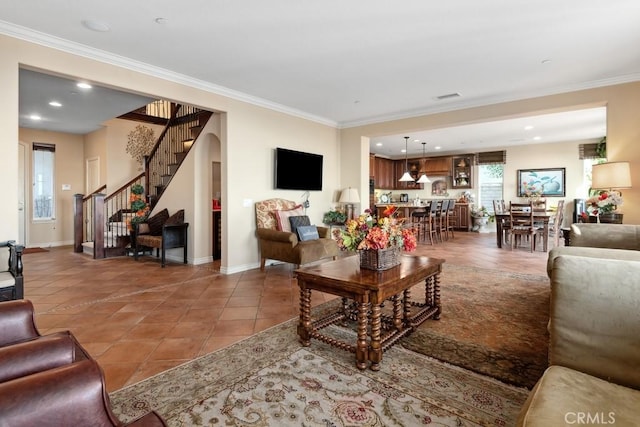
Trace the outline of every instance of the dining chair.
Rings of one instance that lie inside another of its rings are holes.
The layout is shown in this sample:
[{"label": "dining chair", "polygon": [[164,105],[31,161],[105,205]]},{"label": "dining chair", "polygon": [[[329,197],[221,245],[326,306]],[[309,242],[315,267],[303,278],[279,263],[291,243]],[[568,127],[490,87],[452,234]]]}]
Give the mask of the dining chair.
[{"label": "dining chair", "polygon": [[536,244],[536,237],[545,229],[536,224],[534,205],[532,201],[527,204],[515,203],[510,203],[510,216],[511,226],[507,231],[511,244],[511,251],[517,245],[519,245],[523,236],[528,239],[530,247],[530,252],[534,252]]},{"label": "dining chair", "polygon": [[494,213],[502,213],[507,212],[507,209],[504,200],[493,200]]},{"label": "dining chair", "polygon": [[436,226],[437,234],[441,242],[448,239],[447,233],[446,220],[448,209],[449,203],[449,199],[445,199],[440,202],[437,214],[437,222]]},{"label": "dining chair", "polygon": [[564,219],[564,200],[559,200],[557,206],[555,214],[550,220],[549,231],[551,235],[554,239],[555,247],[559,246],[560,241],[562,224]]}]

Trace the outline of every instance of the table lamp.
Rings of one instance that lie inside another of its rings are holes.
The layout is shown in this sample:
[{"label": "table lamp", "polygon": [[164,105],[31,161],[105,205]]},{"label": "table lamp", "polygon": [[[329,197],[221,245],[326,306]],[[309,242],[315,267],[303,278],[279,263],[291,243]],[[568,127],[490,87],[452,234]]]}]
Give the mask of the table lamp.
[{"label": "table lamp", "polygon": [[607,163],[596,164],[592,166],[592,188],[602,190],[614,190],[632,187],[631,182],[629,162],[609,162]]},{"label": "table lamp", "polygon": [[349,187],[349,188],[343,190],[340,197],[339,202],[346,204],[347,215],[347,219],[354,219],[354,203],[360,203],[360,199],[358,194],[357,189]]}]

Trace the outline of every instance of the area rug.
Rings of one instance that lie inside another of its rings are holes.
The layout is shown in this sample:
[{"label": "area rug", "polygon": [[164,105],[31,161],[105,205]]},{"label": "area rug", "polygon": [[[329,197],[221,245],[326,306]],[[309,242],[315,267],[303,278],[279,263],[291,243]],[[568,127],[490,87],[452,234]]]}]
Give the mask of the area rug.
[{"label": "area rug", "polygon": [[403,347],[498,379],[511,384],[531,388],[540,377],[547,366],[548,342],[549,296],[550,292],[548,276],[504,272],[496,270],[454,265],[444,263],[441,278],[442,315],[440,321],[426,321],[412,335],[400,341]]},{"label": "area rug", "polygon": [[[511,386],[397,346],[384,353],[380,372],[358,370],[355,366],[355,355],[314,340],[310,347],[301,347],[295,334],[297,320],[293,319],[238,343],[162,373],[111,394],[112,407],[119,418],[126,422],[154,409],[172,426],[404,426],[427,425],[452,426],[512,426],[527,395],[527,390]],[[344,338],[353,332],[332,325],[331,333]]]}]

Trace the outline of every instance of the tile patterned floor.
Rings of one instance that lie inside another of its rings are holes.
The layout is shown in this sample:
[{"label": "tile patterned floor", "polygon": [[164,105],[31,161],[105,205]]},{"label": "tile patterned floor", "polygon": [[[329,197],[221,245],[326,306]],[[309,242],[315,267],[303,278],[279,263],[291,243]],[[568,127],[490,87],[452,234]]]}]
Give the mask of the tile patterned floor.
[{"label": "tile patterned floor", "polygon": [[[41,333],[45,334],[61,330],[70,330],[104,369],[108,390],[112,391],[231,344],[296,316],[298,312],[298,291],[291,264],[269,266],[264,273],[257,269],[231,275],[218,274],[216,263],[196,266],[170,263],[162,270],[156,258],[146,257],[137,262],[128,257],[93,260],[87,255],[73,253],[71,247],[57,247],[45,252],[24,255],[25,295],[36,306],[36,323]],[[543,252],[529,253],[528,248],[498,249],[495,243],[495,233],[485,234],[459,232],[454,238],[437,245],[420,244],[416,254],[443,258],[449,263],[525,273],[545,274],[547,254]],[[335,297],[313,292],[312,306],[323,303]]]}]

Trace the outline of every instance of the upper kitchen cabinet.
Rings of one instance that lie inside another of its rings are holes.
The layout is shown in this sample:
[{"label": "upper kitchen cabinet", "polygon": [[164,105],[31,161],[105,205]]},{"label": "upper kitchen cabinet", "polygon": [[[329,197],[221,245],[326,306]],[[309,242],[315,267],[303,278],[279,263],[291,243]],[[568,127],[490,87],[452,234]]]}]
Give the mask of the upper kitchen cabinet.
[{"label": "upper kitchen cabinet", "polygon": [[453,172],[452,177],[452,187],[456,189],[468,189],[472,188],[472,156],[461,156],[457,157],[452,157],[452,168]]},{"label": "upper kitchen cabinet", "polygon": [[374,182],[375,188],[382,189],[395,189],[395,161],[393,160],[379,157],[375,157],[374,161],[375,167]]},{"label": "upper kitchen cabinet", "polygon": [[427,176],[451,176],[451,157],[433,157],[421,160],[421,172],[427,173]]}]

